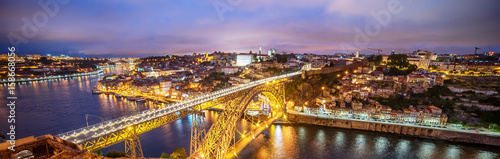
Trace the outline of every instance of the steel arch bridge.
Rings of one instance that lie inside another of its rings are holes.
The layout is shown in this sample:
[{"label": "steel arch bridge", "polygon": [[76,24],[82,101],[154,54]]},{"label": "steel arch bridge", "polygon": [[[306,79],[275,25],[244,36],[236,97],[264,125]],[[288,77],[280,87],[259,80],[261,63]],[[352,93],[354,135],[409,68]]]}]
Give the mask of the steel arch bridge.
[{"label": "steel arch bridge", "polygon": [[[192,130],[191,149],[191,158],[232,158],[252,140],[270,125],[275,120],[282,115],[285,110],[285,105],[284,90],[279,82],[274,82],[261,85],[251,88],[247,90],[238,92],[230,95],[232,97],[221,114],[205,135],[203,124],[193,124]],[[253,116],[249,117],[248,113],[246,113],[247,108],[253,98],[260,94],[264,95],[269,100],[271,112],[262,119],[262,116],[254,118]],[[249,120],[254,128],[248,132],[239,133],[243,136],[238,142],[235,141],[235,137],[237,132],[236,127],[243,117]],[[195,116],[194,121],[199,120]]]},{"label": "steel arch bridge", "polygon": [[[290,77],[302,74],[302,70],[290,73],[259,80],[217,91],[190,99],[182,102],[169,104],[162,108],[151,110],[146,110],[134,115],[126,116],[92,125],[56,135],[59,138],[78,144],[82,145],[85,150],[92,151],[102,149],[123,141],[126,141],[126,151],[130,157],[139,157],[143,156],[138,135],[146,132],[193,113],[215,106],[223,104],[228,105],[225,109],[215,125],[204,136],[203,131],[193,131],[192,140],[199,141],[191,145],[191,152],[202,152],[215,157],[223,155],[229,147],[229,143],[222,143],[231,139],[231,132],[234,137],[234,132],[227,131],[223,128],[229,128],[233,129],[237,123],[232,123],[235,125],[228,125],[228,121],[237,122],[253,96],[260,93],[267,97],[272,101],[271,105],[278,106],[273,109],[275,120],[280,114],[279,107],[284,107],[284,96],[276,86],[283,80]],[[216,131],[223,131],[225,134],[221,136],[223,140],[216,139]],[[200,126],[203,120],[193,120],[193,126]],[[216,141],[217,145],[210,144],[204,141]]]}]

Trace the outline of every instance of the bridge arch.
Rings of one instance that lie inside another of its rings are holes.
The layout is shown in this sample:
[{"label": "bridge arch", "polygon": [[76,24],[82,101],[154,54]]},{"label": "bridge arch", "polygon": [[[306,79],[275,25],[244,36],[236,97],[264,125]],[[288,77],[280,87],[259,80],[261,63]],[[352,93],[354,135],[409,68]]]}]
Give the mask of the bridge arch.
[{"label": "bridge arch", "polygon": [[274,112],[279,112],[283,110],[284,110],[284,104],[285,106],[284,100],[284,96],[281,90],[280,92],[279,89],[272,86],[266,85],[260,85],[262,86],[255,87],[251,89],[247,92],[245,92],[245,94],[241,99],[239,102],[235,101],[240,104],[240,106],[243,106],[243,111],[246,110],[250,103],[254,97],[260,94],[264,95],[269,101],[271,106],[271,110]]},{"label": "bridge arch", "polygon": [[[258,95],[261,94],[269,100],[270,108],[270,114],[264,119],[258,119],[256,125],[253,130],[249,131],[248,134],[257,134],[279,117],[285,109],[284,92],[282,84],[278,84],[268,83],[251,88],[232,94],[230,100],[226,102],[226,106],[223,111],[217,119],[217,120],[206,133],[205,137],[198,141],[191,141],[191,155],[194,156],[204,158],[225,158],[227,154],[231,155],[231,151],[237,148],[231,146],[231,141],[235,142],[236,128],[246,114],[245,112],[250,104],[253,98]],[[244,138],[246,134],[242,134],[242,138]],[[194,129],[191,131],[200,131]],[[200,142],[202,143],[195,143]]]}]

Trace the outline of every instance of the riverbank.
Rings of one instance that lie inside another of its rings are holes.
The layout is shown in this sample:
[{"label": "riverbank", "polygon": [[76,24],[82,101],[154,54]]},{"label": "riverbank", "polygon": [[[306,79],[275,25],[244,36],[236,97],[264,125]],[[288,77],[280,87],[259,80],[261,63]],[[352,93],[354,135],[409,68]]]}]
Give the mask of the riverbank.
[{"label": "riverbank", "polygon": [[437,139],[455,142],[471,143],[476,144],[481,144],[495,146],[500,146],[500,136],[496,136],[488,134],[476,133],[472,133],[459,131],[455,131],[438,128],[407,125],[396,124],[394,123],[384,123],[367,121],[344,119],[330,117],[324,116],[318,116],[302,114],[293,112],[289,112],[287,115],[287,118],[290,122],[316,125],[332,127],[348,129],[352,129],[370,131],[381,132],[397,134],[429,139]]},{"label": "riverbank", "polygon": [[[123,98],[128,100],[129,98],[132,99],[134,100],[132,101],[136,101],[139,99],[143,99],[148,101],[164,103],[166,104],[180,102],[178,101],[171,100],[165,99],[161,99],[160,97],[147,95],[143,94],[135,95],[130,95],[119,91],[105,90],[98,90],[101,92],[92,94],[99,94],[114,95],[119,94],[120,96],[118,97],[117,95],[117,98]],[[141,98],[138,98],[139,97]]]},{"label": "riverbank", "polygon": [[[40,77],[28,78],[24,79],[24,78],[17,79],[14,81],[15,83],[22,82],[39,81],[55,79],[59,79],[73,77],[78,77],[83,76],[94,75],[104,72],[101,69],[96,71],[84,73],[77,73],[68,75],[64,75]],[[3,83],[12,83],[6,79],[2,79],[0,82],[0,84]]]}]

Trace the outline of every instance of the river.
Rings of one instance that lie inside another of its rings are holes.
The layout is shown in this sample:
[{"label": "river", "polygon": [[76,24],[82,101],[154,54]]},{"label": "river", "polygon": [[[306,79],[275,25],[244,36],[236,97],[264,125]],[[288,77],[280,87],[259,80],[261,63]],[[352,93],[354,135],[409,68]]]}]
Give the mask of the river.
[{"label": "river", "polygon": [[[414,138],[397,135],[374,132],[351,130],[300,124],[288,124],[286,125],[273,125],[248,146],[239,154],[239,158],[342,158],[402,158],[406,159],[415,158],[462,158],[467,159],[474,158],[481,159],[500,158],[500,148],[487,146],[456,143],[434,140]],[[99,79],[108,74],[118,74],[128,67],[118,67],[105,69],[104,74],[47,81],[34,81],[16,85],[15,89],[17,96],[15,112],[16,126],[15,124],[16,138],[49,134],[53,135],[86,126],[85,114],[93,115],[102,117],[107,120],[160,106],[149,103],[138,103],[116,98],[111,95],[92,95],[91,91]],[[159,157],[162,152],[170,153],[177,147],[184,147],[189,155],[191,123],[191,115],[140,135],[139,136],[145,157]],[[6,120],[10,110],[6,105],[8,100],[0,101],[0,132],[5,136],[10,127]],[[213,111],[206,111],[205,123],[208,128],[216,120],[218,113]],[[104,153],[113,149],[124,151],[124,143],[122,142],[102,150]],[[0,98],[4,99],[8,96],[7,85],[0,85]],[[102,120],[97,117],[89,117],[89,124],[94,124]]]}]

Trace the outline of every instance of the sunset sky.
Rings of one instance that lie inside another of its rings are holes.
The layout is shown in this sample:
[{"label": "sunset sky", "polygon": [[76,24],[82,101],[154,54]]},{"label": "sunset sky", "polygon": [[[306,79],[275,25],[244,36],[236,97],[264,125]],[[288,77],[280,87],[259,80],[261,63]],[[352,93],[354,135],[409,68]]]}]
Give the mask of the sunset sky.
[{"label": "sunset sky", "polygon": [[[448,53],[465,54],[474,52],[474,46],[482,49],[478,52],[491,51],[500,52],[500,1],[496,0],[375,0],[233,0],[160,0],[60,0],[43,0],[39,2],[57,2],[57,12],[47,12],[37,1],[27,0],[3,0],[0,4],[1,35],[0,44],[6,54],[8,46],[16,45],[19,54],[67,54],[72,56],[123,57],[142,57],[155,55],[204,53],[216,51],[237,52],[256,52],[261,46],[264,51],[274,47],[279,53],[284,52],[330,54],[337,52],[351,52],[358,51],[369,54],[373,53],[368,47],[382,49],[384,54],[389,54],[391,50],[401,53],[422,49],[437,53]],[[381,20],[376,15],[390,15],[390,20],[385,16]],[[218,14],[217,9],[226,11],[222,14]],[[15,44],[11,39],[17,39],[19,44]],[[56,9],[52,4],[48,10]],[[30,28],[26,23],[33,23]],[[34,27],[35,31],[29,29]]]}]

